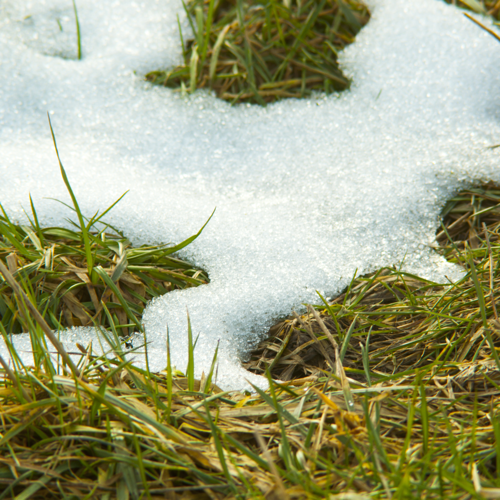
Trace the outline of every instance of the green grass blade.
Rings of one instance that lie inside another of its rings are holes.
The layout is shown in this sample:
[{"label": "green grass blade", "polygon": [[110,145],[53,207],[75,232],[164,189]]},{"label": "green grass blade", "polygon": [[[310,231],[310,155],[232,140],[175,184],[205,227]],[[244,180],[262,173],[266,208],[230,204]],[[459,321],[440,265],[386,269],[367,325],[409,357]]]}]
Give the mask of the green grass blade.
[{"label": "green grass blade", "polygon": [[181,43],[182,51],[183,56],[184,64],[187,64],[187,56],[186,49],[182,32],[179,15],[177,13],[177,22],[179,33]]},{"label": "green grass blade", "polygon": [[165,250],[164,255],[169,255],[178,251],[185,247],[197,239],[209,222],[213,216],[215,212],[216,208],[214,210],[208,219],[199,231],[194,235],[188,238],[182,242],[177,245],[176,245]]},{"label": "green grass blade", "polygon": [[363,366],[368,386],[371,387],[370,363],[369,356],[369,346],[371,333],[373,326],[372,324],[368,333],[365,346],[360,341],[360,346],[361,346]]},{"label": "green grass blade", "polygon": [[43,233],[39,224],[39,222],[36,210],[32,199],[31,194],[30,195],[29,194],[31,210],[33,215],[35,226],[36,231],[41,245],[44,246],[44,238]]},{"label": "green grass blade", "polygon": [[70,184],[64,168],[61,162],[54,133],[49,115],[47,113],[51,133],[62,177],[73,202],[74,208],[77,214],[84,242],[88,273],[90,280],[95,284],[97,280],[97,277],[94,271],[92,250],[86,224],[84,223],[84,219],[73,191]]},{"label": "green grass blade", "polygon": [[97,214],[93,217],[92,217],[88,223],[87,228],[88,230],[98,222],[117,205],[125,196],[129,191],[128,189],[125,193],[124,193],[113,203],[98,217],[97,218]]},{"label": "green grass blade", "polygon": [[205,383],[205,387],[200,389],[202,390],[202,391],[206,393],[210,392],[212,383],[212,379],[214,372],[217,360],[218,351],[219,347],[219,343],[220,341],[217,342],[217,347],[216,347],[211,365],[209,373],[207,376]]},{"label": "green grass blade", "polygon": [[77,39],[77,56],[78,60],[82,60],[81,36],[79,20],[79,19],[75,0],[72,0],[75,18],[76,31]]},{"label": "green grass blade", "polygon": [[111,289],[118,299],[128,317],[136,326],[140,332],[143,332],[143,327],[139,320],[136,316],[131,310],[127,302],[123,297],[116,285],[107,274],[101,266],[96,266],[95,271],[97,274],[110,289]]},{"label": "green grass blade", "polygon": [[348,330],[348,331],[343,340],[342,345],[340,352],[340,360],[342,363],[349,345],[349,342],[355,327],[356,321],[358,316],[356,315],[353,320]]},{"label": "green grass blade", "polygon": [[213,49],[211,59],[210,61],[209,76],[210,81],[213,82],[215,76],[217,65],[218,59],[222,45],[223,45],[225,37],[230,28],[230,25],[226,25],[219,34]]},{"label": "green grass blade", "polygon": [[188,387],[189,391],[194,391],[194,384],[195,380],[194,375],[194,347],[193,341],[192,330],[189,313],[187,310],[188,339],[188,362],[186,370],[186,374],[188,381]]},{"label": "green grass blade", "polygon": [[168,325],[167,326],[167,337],[166,341],[167,351],[167,389],[168,393],[167,398],[167,422],[170,423],[170,417],[172,409],[172,390],[173,386],[172,375],[172,367],[170,347],[170,341]]},{"label": "green grass blade", "polygon": [[201,62],[202,67],[205,61],[209,43],[212,26],[214,10],[215,0],[210,0],[209,3],[207,17],[204,29],[205,29],[205,35],[202,48]]},{"label": "green grass blade", "polygon": [[420,390],[421,402],[420,409],[421,419],[422,433],[423,435],[422,452],[424,456],[428,453],[429,437],[429,416],[428,411],[426,394],[425,385],[420,383]]}]

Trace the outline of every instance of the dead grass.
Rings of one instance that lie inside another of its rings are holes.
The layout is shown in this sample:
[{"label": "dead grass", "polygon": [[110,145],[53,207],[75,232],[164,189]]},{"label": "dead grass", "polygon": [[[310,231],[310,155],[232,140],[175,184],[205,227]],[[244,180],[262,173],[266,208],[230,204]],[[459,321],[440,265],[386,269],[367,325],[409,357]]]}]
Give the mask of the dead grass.
[{"label": "dead grass", "polygon": [[446,2],[475,12],[489,15],[499,22],[500,18],[500,0],[445,0]]}]

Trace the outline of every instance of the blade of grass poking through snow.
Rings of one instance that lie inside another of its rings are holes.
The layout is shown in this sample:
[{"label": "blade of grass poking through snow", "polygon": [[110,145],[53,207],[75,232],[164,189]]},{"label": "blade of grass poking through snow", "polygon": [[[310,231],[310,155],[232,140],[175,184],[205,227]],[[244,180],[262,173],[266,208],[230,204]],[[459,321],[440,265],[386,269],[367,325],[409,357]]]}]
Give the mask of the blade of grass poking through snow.
[{"label": "blade of grass poking through snow", "polygon": [[215,208],[212,213],[208,219],[198,232],[194,235],[188,238],[179,244],[169,248],[164,251],[164,256],[169,255],[178,251],[185,247],[197,239],[209,222],[213,216],[215,212]]},{"label": "blade of grass poking through snow", "polygon": [[182,32],[182,28],[181,28],[179,15],[177,13],[177,25],[178,27],[181,44],[184,63],[185,65],[187,61],[187,58],[186,49]]},{"label": "blade of grass poking through snow", "polygon": [[44,239],[43,234],[41,228],[39,224],[37,213],[32,199],[31,194],[29,196],[30,200],[30,204],[32,213],[34,219],[34,223],[35,227],[40,243],[43,248],[44,245]]},{"label": "blade of grass poking through snow", "polygon": [[208,393],[210,392],[212,384],[212,379],[216,365],[219,346],[220,340],[218,340],[209,372],[205,381],[204,387],[200,388],[201,392]]},{"label": "blade of grass poking through snow", "polygon": [[75,210],[77,214],[84,243],[87,265],[88,275],[93,284],[97,284],[97,276],[94,270],[93,262],[93,258],[91,246],[87,227],[77,201],[70,184],[64,168],[60,159],[55,136],[49,114],[47,113],[51,133],[58,161],[63,179],[72,200]]},{"label": "blade of grass poking through snow", "polygon": [[90,231],[91,227],[95,225],[98,222],[117,205],[124,197],[129,191],[128,189],[125,193],[124,193],[114,202],[102,213],[98,216],[97,212],[89,221],[87,225],[87,229]]},{"label": "blade of grass poking through snow", "polygon": [[186,370],[186,374],[188,381],[188,391],[194,391],[194,384],[195,380],[194,375],[194,350],[195,346],[193,343],[192,330],[189,313],[190,312],[186,311],[187,312],[188,344],[188,362]]},{"label": "blade of grass poking through snow", "polygon": [[72,0],[75,18],[76,33],[77,39],[77,56],[78,60],[81,60],[82,56],[81,45],[81,38],[80,27],[77,9],[75,0]]}]

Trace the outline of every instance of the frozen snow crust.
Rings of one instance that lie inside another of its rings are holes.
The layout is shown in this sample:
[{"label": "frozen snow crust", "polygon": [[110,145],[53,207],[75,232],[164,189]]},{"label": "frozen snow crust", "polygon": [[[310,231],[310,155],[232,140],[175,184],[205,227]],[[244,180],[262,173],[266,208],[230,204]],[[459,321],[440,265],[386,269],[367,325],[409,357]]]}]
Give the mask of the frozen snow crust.
[{"label": "frozen snow crust", "polygon": [[[182,13],[181,2],[171,0],[78,0],[84,60],[77,61],[71,0],[3,0],[0,9],[0,200],[13,219],[25,220],[21,206],[28,207],[30,192],[44,224],[62,224],[69,211],[47,197],[70,201],[60,176],[45,113],[50,112],[62,159],[84,214],[105,208],[127,189],[131,191],[107,219],[137,243],[178,242],[195,233],[217,206],[214,217],[198,240],[182,254],[210,272],[211,284],[199,288],[173,292],[151,302],[144,315],[152,370],[162,370],[166,364],[166,326],[170,331],[174,364],[183,371],[187,363],[186,307],[190,313],[194,335],[200,335],[196,349],[196,374],[208,371],[216,345],[220,338],[218,384],[227,389],[244,389],[247,378],[264,386],[261,379],[241,369],[239,360],[274,321],[309,301],[317,302],[316,289],[330,297],[346,286],[357,268],[359,275],[384,266],[401,264],[411,272],[439,280],[456,277],[459,272],[432,252],[438,215],[445,199],[460,189],[482,180],[500,180],[500,150],[488,147],[500,143],[500,44],[464,17],[459,10],[435,0],[371,0],[372,19],[342,56],[343,70],[353,78],[352,89],[339,95],[306,100],[289,100],[267,107],[233,107],[203,92],[186,98],[143,82],[145,72],[180,62],[176,15]],[[92,330],[79,330],[61,334],[67,345],[94,337]],[[19,351],[29,351],[27,336],[16,337]]]}]

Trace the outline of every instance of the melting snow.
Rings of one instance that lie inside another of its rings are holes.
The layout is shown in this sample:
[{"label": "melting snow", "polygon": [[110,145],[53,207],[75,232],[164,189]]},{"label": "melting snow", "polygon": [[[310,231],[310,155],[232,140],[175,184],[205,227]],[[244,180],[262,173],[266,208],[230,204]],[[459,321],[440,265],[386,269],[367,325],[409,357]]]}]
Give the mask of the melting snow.
[{"label": "melting snow", "polygon": [[[107,219],[136,243],[178,242],[195,233],[217,206],[215,215],[198,240],[184,251],[182,255],[210,272],[211,284],[199,288],[173,292],[151,302],[144,315],[152,370],[165,369],[167,323],[170,331],[174,365],[183,370],[187,362],[186,307],[190,312],[194,335],[200,334],[195,353],[197,375],[208,371],[216,345],[220,338],[218,384],[226,388],[244,388],[246,378],[263,385],[262,380],[240,368],[239,360],[273,322],[309,301],[317,302],[316,289],[330,297],[346,286],[356,270],[362,274],[386,265],[402,265],[405,269],[443,282],[460,274],[432,251],[438,215],[445,199],[463,187],[489,179],[500,181],[500,150],[489,147],[500,143],[500,44],[455,9],[436,0],[371,0],[372,19],[341,57],[343,70],[352,77],[352,89],[339,95],[281,102],[265,109],[255,106],[231,106],[202,91],[188,98],[147,84],[142,77],[147,71],[175,64],[181,58],[175,16],[183,10],[178,0],[78,0],[84,59],[77,61],[74,21],[71,0],[4,0],[0,7],[0,200],[13,219],[24,220],[22,206],[28,207],[30,192],[44,224],[62,224],[69,211],[47,197],[70,202],[59,172],[46,117],[50,112],[63,163],[85,214],[105,208],[127,189],[131,191]],[[91,329],[61,333],[67,345],[94,337]],[[27,336],[17,336],[16,345],[29,359]]]}]

